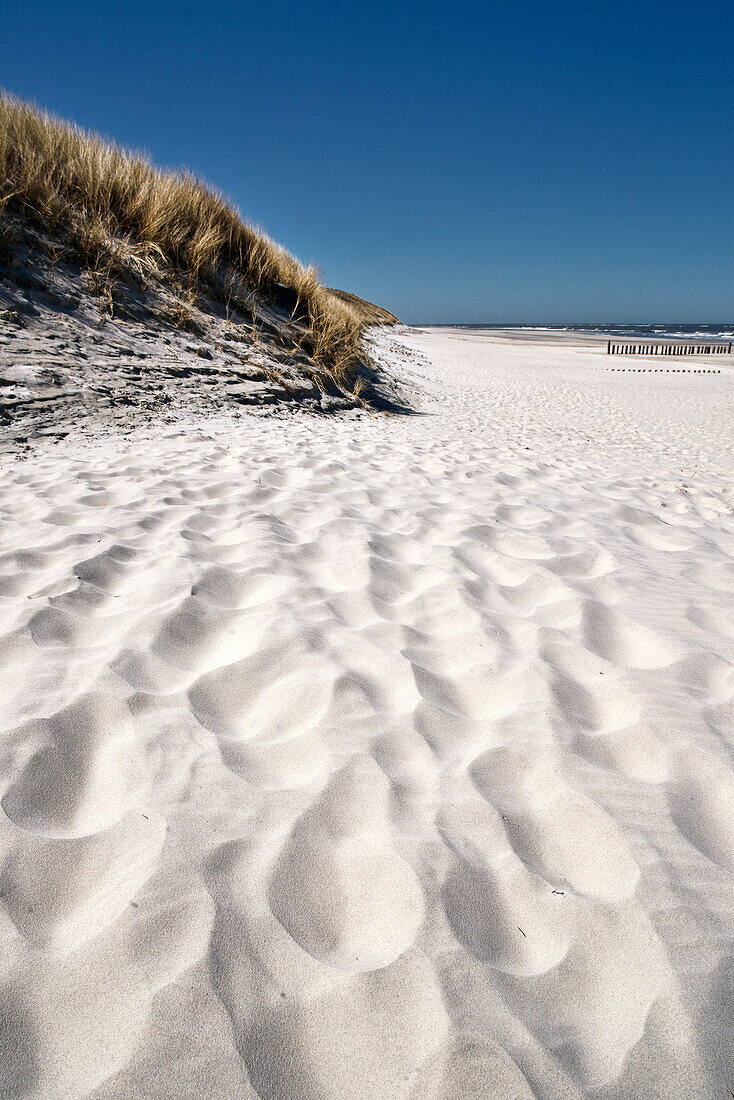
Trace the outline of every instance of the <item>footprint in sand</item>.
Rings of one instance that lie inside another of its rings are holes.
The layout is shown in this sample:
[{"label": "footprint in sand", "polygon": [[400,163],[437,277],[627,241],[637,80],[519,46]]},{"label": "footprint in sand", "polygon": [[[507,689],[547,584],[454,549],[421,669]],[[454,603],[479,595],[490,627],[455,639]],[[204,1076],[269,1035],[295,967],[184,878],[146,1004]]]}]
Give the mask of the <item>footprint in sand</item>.
[{"label": "footprint in sand", "polygon": [[515,711],[521,703],[525,695],[526,680],[522,673],[497,665],[481,664],[469,669],[459,669],[449,674],[442,674],[420,664],[418,658],[412,661],[416,683],[423,699],[432,706],[463,719],[474,721],[501,718]]},{"label": "footprint in sand", "polygon": [[203,574],[200,580],[192,589],[192,594],[214,606],[230,609],[247,609],[271,602],[281,596],[292,588],[295,583],[290,578],[276,575],[266,569],[251,569],[244,572],[221,566],[210,566]]},{"label": "footprint in sand", "polygon": [[576,748],[589,759],[602,766],[619,771],[628,776],[648,782],[661,782],[667,775],[666,752],[660,740],[641,721],[641,704],[637,697],[606,670],[598,670],[596,679],[585,684],[559,672],[554,677],[552,688],[560,710],[565,720],[578,731]]},{"label": "footprint in sand", "polygon": [[676,552],[687,550],[693,546],[693,540],[683,528],[664,521],[653,514],[628,505],[622,505],[615,509],[613,515],[632,526],[627,533],[632,540],[643,546],[657,551]]},{"label": "footprint in sand", "polygon": [[555,676],[552,689],[560,710],[569,722],[581,729],[595,732],[600,730],[625,728],[639,721],[641,714],[641,705],[639,700],[631,691],[602,671],[595,682],[584,684],[570,677],[559,673]]},{"label": "footprint in sand", "polygon": [[435,759],[424,738],[406,722],[404,726],[392,723],[389,731],[375,739],[371,747],[372,754],[382,770],[389,779],[395,806],[397,822],[414,823],[416,819],[432,821],[436,811],[438,790],[438,777],[435,766]]},{"label": "footprint in sand", "polygon": [[524,1075],[506,1052],[494,1043],[479,1039],[457,1039],[446,1050],[442,1051],[417,1071],[411,1083],[410,1100],[488,1100],[491,1096],[501,1100],[534,1100],[535,1095]]},{"label": "footprint in sand", "polygon": [[617,566],[617,562],[607,550],[583,550],[560,555],[545,563],[546,568],[558,576],[574,579],[592,580],[606,575],[613,572]]},{"label": "footprint in sand", "polygon": [[671,667],[668,671],[699,696],[708,696],[708,703],[724,702],[734,694],[734,665],[716,653],[705,650],[695,650]]},{"label": "footprint in sand", "polygon": [[[154,999],[141,1042],[128,1063],[99,1087],[93,1094],[93,1100],[195,1100],[202,1097],[218,1100],[261,1100],[250,1084],[246,1066],[236,1050],[229,1016],[215,993],[204,985],[183,982],[170,985]],[[151,1074],[155,1075],[155,1087],[151,1093]],[[183,1080],[192,1083],[182,1088]],[[165,1074],[159,1073],[162,1066],[166,1067]]]},{"label": "footprint in sand", "polygon": [[[620,1100],[635,1097],[669,1095],[669,1089],[650,1092],[650,1077],[645,1075],[643,1089],[620,1090],[618,1080],[645,1032],[647,1021],[662,997],[676,998],[676,985],[663,945],[642,908],[633,899],[619,905],[588,905],[580,910],[570,948],[558,967],[530,982],[509,981],[506,986],[507,1002],[547,1051],[564,1051],[563,1064],[570,1068],[583,1096],[608,1096]],[[686,1041],[680,1030],[686,1019],[681,1012],[676,1039]]]},{"label": "footprint in sand", "polygon": [[704,608],[697,603],[691,603],[688,612],[688,618],[703,631],[709,634],[719,635],[730,644],[734,641],[734,624],[731,613],[727,609],[726,604],[722,607],[717,605]]},{"label": "footprint in sand", "polygon": [[658,737],[643,724],[634,724],[622,729],[618,729],[580,732],[575,743],[576,750],[597,765],[649,783],[661,783],[667,778],[668,770],[666,749]]},{"label": "footprint in sand", "polygon": [[481,627],[481,619],[477,612],[468,606],[462,594],[451,581],[436,586],[416,598],[408,605],[400,609],[403,613],[401,620],[405,625],[426,636],[444,642],[447,637],[461,631],[469,631]]},{"label": "footprint in sand", "polygon": [[667,666],[680,656],[680,651],[673,643],[615,609],[593,600],[588,600],[584,603],[582,615],[582,629],[585,645],[593,652],[612,663],[640,669],[655,669]]},{"label": "footprint in sand", "polygon": [[154,870],[165,840],[167,822],[153,811],[130,813],[115,826],[89,836],[66,839],[41,837],[19,832],[0,873],[0,891],[13,921],[22,935],[35,946],[53,954],[63,954],[76,949],[117,919]]},{"label": "footprint in sand", "polygon": [[[35,951],[17,971],[6,974],[4,987],[0,987],[0,1095],[6,1100],[83,1100],[127,1064],[141,1047],[153,997],[203,958],[208,947],[214,914],[210,896],[204,891],[193,889],[180,903],[164,903],[149,912],[129,908],[116,925],[65,958]],[[87,898],[90,916],[94,910],[92,899]]]},{"label": "footprint in sand", "polygon": [[365,697],[371,707],[380,712],[410,713],[420,699],[410,663],[402,655],[389,653],[389,647],[377,644],[363,633],[347,630],[337,621],[320,626],[333,665],[344,670],[341,680],[341,687],[358,692]]},{"label": "footprint in sand", "polygon": [[58,836],[80,836],[109,827],[120,819],[134,800],[141,776],[142,760],[136,745],[133,719],[126,702],[109,692],[95,690],[82,695],[71,704],[48,719],[32,724],[41,745],[25,766],[19,777],[2,798],[2,809],[11,820],[25,829]]},{"label": "footprint in sand", "polygon": [[[533,681],[526,670],[511,667],[505,659],[489,664],[466,665],[461,648],[461,637],[457,638],[450,651],[457,656],[447,657],[439,650],[422,647],[409,650],[415,679],[422,701],[415,711],[416,728],[440,758],[458,764],[473,758],[491,740],[491,724],[516,712],[521,706]],[[488,641],[491,658],[493,644]]]},{"label": "footprint in sand", "polygon": [[331,705],[335,669],[296,639],[279,647],[265,649],[243,660],[213,671],[199,678],[190,689],[189,697],[194,715],[203,726],[216,734],[223,762],[236,773],[265,788],[278,789],[318,781],[323,773],[327,752],[318,727]]},{"label": "footprint in sand", "polygon": [[547,764],[535,761],[527,754],[520,751],[504,748],[486,752],[476,759],[470,770],[475,784],[488,801],[500,810],[513,848],[525,863],[557,888],[566,889],[604,901],[617,901],[633,894],[640,873],[615,822],[604,810],[589,798],[567,787],[559,775]]},{"label": "footprint in sand", "polygon": [[368,594],[379,604],[395,605],[400,606],[409,603],[431,589],[441,584],[447,579],[445,573],[436,567],[411,564],[386,559],[373,555],[370,560],[371,581],[368,587]]},{"label": "footprint in sand", "polygon": [[140,570],[132,567],[135,560],[140,555],[140,551],[123,545],[115,544],[106,551],[77,563],[72,571],[79,580],[112,596],[119,596],[127,589],[140,584]]},{"label": "footprint in sand", "polygon": [[31,596],[35,595],[44,584],[35,571],[19,571],[14,573],[8,573],[0,576],[0,597],[8,598]]},{"label": "footprint in sand", "polygon": [[455,558],[479,577],[506,587],[518,585],[525,581],[534,573],[534,563],[508,556],[479,543],[469,540],[460,543],[453,551]]},{"label": "footprint in sand", "polygon": [[553,552],[546,540],[536,535],[520,531],[513,531],[498,527],[494,528],[487,525],[478,525],[467,529],[462,532],[464,536],[505,555],[510,558],[532,560],[544,560],[553,556]]},{"label": "footprint in sand", "polygon": [[[265,1100],[283,1100],[292,1096],[302,1100],[415,1100],[434,1094],[414,1091],[414,1068],[432,1062],[435,1051],[449,1045],[451,1027],[432,968],[418,953],[408,952],[386,968],[362,974],[340,975],[341,981],[329,984],[322,978],[307,999],[297,990],[295,1003],[285,1003],[265,1013],[249,1013],[240,1048],[258,1096]],[[517,1100],[526,1100],[525,1094],[519,1092]],[[437,1094],[454,1097],[454,1092]]]},{"label": "footprint in sand", "polygon": [[118,616],[105,616],[93,617],[86,613],[79,616],[61,608],[52,606],[42,608],[33,615],[29,622],[29,628],[34,641],[39,647],[60,648],[78,648],[82,649],[105,645],[124,629],[122,621]]},{"label": "footprint in sand", "polygon": [[350,972],[366,972],[388,966],[413,943],[424,916],[424,895],[414,871],[391,848],[385,821],[388,784],[381,772],[369,758],[356,758],[336,774],[316,802],[298,821],[277,863],[268,892],[272,912],[300,946],[316,959]]},{"label": "footprint in sand", "polygon": [[533,613],[544,607],[565,601],[577,600],[576,593],[556,578],[534,572],[525,580],[515,585],[508,586],[500,585],[500,591],[505,602],[516,608],[519,612],[529,612]]},{"label": "footprint in sand", "polygon": [[729,870],[734,870],[734,771],[726,764],[701,750],[687,749],[681,751],[671,768],[671,781],[669,785],[669,802],[672,816],[681,831],[692,844],[716,863]]},{"label": "footprint in sand", "polygon": [[193,595],[185,600],[164,621],[150,645],[152,655],[172,667],[197,674],[250,655],[257,649],[268,622],[262,611],[249,614],[212,608]]},{"label": "footprint in sand", "polygon": [[542,974],[558,965],[568,949],[567,905],[560,905],[564,899],[553,894],[549,885],[527,868],[510,847],[498,816],[481,804],[475,808],[460,807],[447,811],[439,818],[438,827],[451,853],[451,864],[442,888],[442,899],[447,919],[455,936],[471,955],[501,972],[524,977]]},{"label": "footprint in sand", "polygon": [[214,670],[196,680],[188,693],[193,712],[200,723],[219,737],[242,742],[263,734],[280,739],[294,736],[317,725],[327,711],[331,698],[334,670],[297,638],[282,645],[265,648],[247,658]]}]

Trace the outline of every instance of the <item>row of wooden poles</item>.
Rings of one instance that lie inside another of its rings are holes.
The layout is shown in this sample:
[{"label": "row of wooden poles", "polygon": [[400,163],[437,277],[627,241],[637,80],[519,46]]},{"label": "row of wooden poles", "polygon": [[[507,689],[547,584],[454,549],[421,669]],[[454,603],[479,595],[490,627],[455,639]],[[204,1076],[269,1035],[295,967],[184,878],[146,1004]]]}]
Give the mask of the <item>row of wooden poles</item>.
[{"label": "row of wooden poles", "polygon": [[615,343],[609,340],[607,347],[607,354],[612,355],[688,355],[731,354],[733,343],[705,343],[687,344],[679,343],[627,344]]}]

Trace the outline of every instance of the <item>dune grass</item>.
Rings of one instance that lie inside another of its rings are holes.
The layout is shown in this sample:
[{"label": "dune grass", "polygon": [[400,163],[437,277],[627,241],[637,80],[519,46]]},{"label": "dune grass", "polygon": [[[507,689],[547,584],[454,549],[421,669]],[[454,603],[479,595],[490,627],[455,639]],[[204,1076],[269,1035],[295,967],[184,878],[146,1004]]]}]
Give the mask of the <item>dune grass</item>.
[{"label": "dune grass", "polygon": [[[81,264],[102,294],[109,294],[114,276],[131,275],[143,281],[154,277],[170,284],[181,302],[194,301],[202,289],[232,310],[256,317],[258,302],[278,303],[300,322],[300,348],[341,385],[355,379],[361,352],[361,335],[366,322],[359,311],[321,285],[315,268],[305,266],[248,222],[221,195],[186,172],[160,171],[144,158],[9,96],[0,94],[0,219],[27,224],[61,245],[64,259]],[[188,316],[182,305],[181,320]]]},{"label": "dune grass", "polygon": [[365,325],[395,325],[400,324],[399,319],[385,308],[365,300],[350,292],[332,288],[328,288],[328,293],[342,302],[348,305]]}]

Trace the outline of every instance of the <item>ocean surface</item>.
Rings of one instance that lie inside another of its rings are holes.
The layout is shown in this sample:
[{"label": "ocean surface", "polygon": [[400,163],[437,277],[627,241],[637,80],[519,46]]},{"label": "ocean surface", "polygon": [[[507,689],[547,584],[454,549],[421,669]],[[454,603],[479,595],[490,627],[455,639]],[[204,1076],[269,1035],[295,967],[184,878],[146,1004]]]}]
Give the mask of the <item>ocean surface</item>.
[{"label": "ocean surface", "polygon": [[554,332],[574,332],[642,340],[667,337],[676,338],[696,338],[710,341],[734,339],[734,322],[718,324],[681,324],[649,323],[631,324],[609,323],[580,324],[566,323],[504,325],[498,324],[466,324],[451,326],[470,330],[475,329],[497,329],[523,331]]}]

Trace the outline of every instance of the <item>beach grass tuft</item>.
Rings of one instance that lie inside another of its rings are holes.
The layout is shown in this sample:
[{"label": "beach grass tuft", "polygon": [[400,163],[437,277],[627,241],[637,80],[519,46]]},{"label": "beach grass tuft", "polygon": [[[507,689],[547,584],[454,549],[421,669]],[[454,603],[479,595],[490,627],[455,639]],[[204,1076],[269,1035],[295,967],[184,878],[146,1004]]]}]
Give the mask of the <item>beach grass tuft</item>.
[{"label": "beach grass tuft", "polygon": [[116,280],[131,277],[143,285],[153,278],[169,285],[175,295],[166,321],[187,330],[196,325],[190,305],[203,290],[231,312],[254,316],[259,301],[281,307],[301,329],[300,346],[318,369],[329,373],[339,385],[353,386],[362,351],[361,339],[364,328],[375,319],[358,306],[360,300],[343,297],[321,285],[316,268],[305,266],[248,221],[221,194],[186,171],[159,171],[147,158],[7,95],[0,95],[0,243],[6,251],[11,248],[13,224],[25,224],[46,235],[59,256],[86,269],[90,289],[99,299],[101,310],[113,313]]}]

